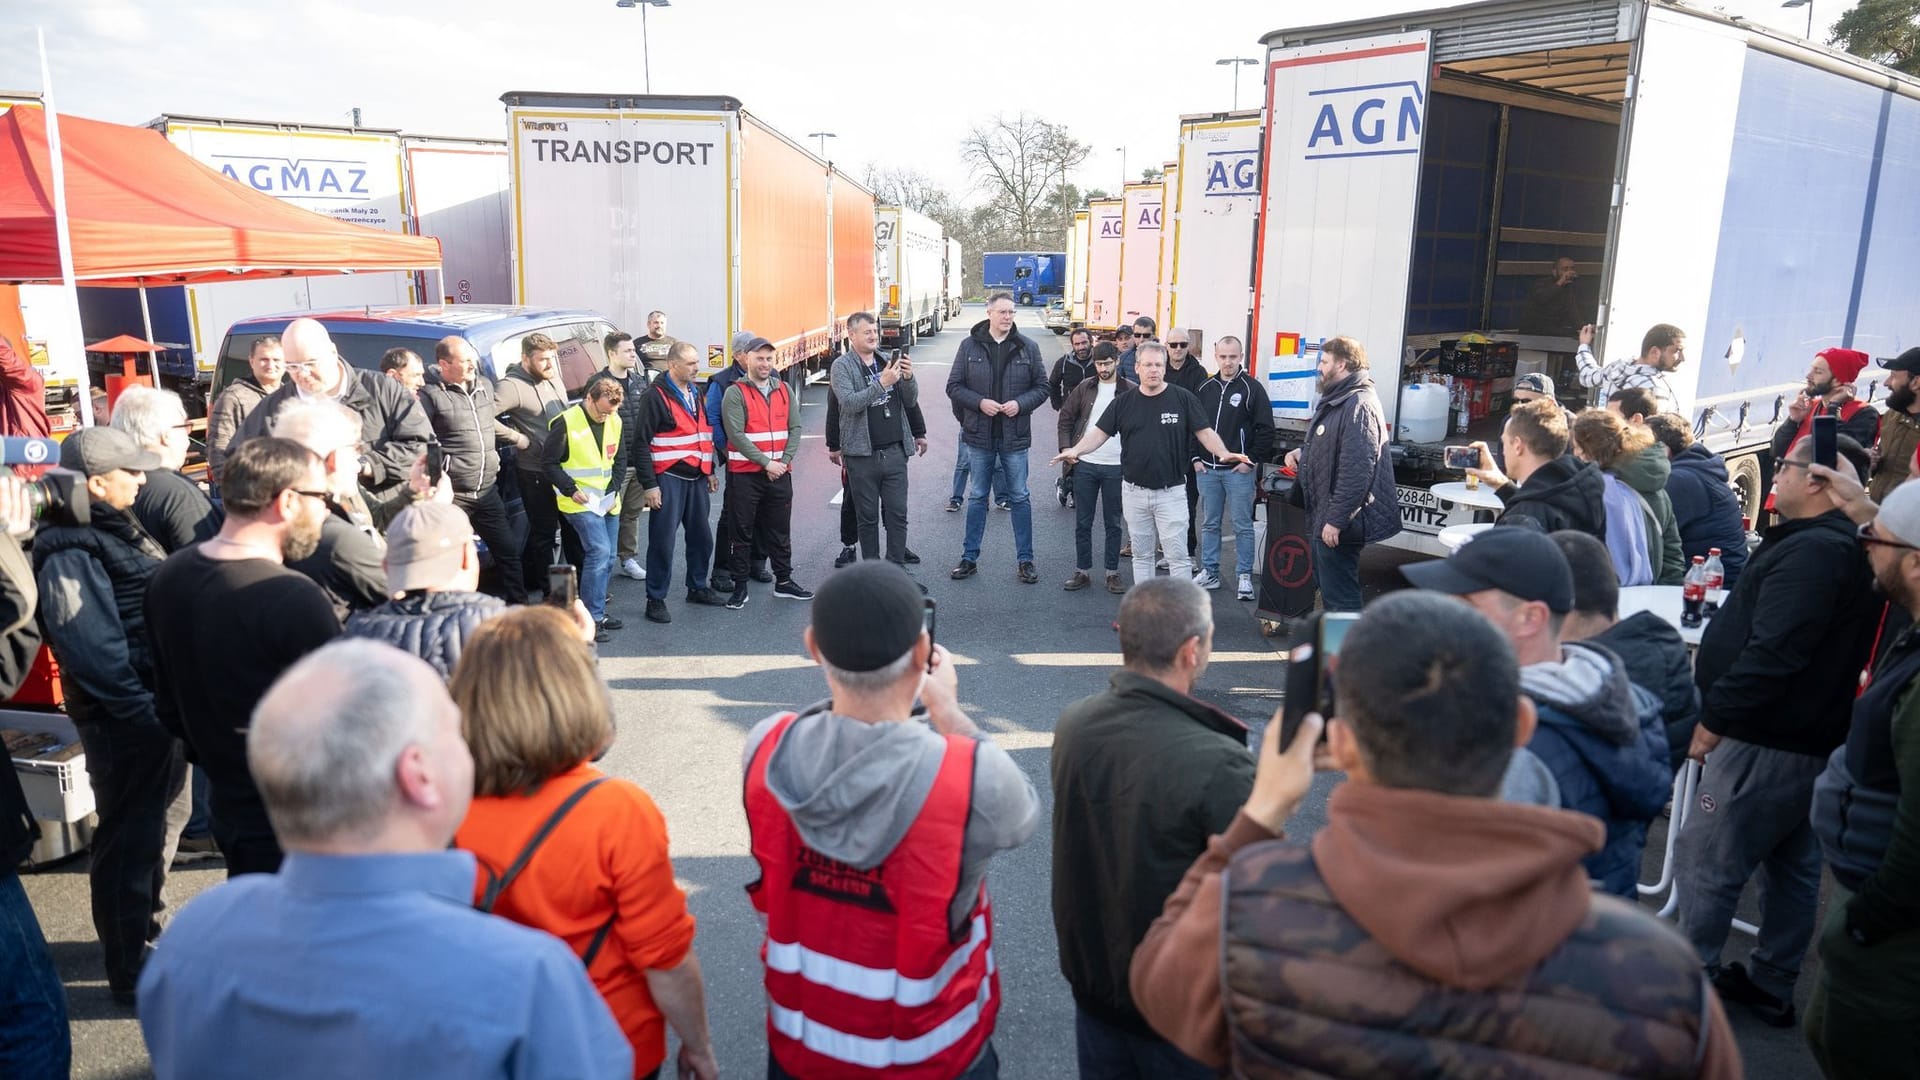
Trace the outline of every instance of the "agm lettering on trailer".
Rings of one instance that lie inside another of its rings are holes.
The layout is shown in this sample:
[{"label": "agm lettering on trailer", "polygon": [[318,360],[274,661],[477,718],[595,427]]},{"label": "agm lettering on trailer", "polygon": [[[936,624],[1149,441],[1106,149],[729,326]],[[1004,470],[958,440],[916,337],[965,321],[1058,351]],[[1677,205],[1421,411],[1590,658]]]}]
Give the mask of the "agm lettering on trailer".
[{"label": "agm lettering on trailer", "polygon": [[706,166],[711,164],[712,142],[619,140],[581,140],[536,138],[529,140],[536,161],[577,164],[641,164]]},{"label": "agm lettering on trailer", "polygon": [[1205,183],[1203,195],[1207,197],[1258,195],[1259,165],[1257,149],[1210,151],[1206,154],[1209,159],[1205,166]]},{"label": "agm lettering on trailer", "polygon": [[365,184],[369,172],[364,162],[321,159],[218,155],[219,171],[230,179],[246,184],[255,190],[285,198],[367,196],[373,194]]},{"label": "agm lettering on trailer", "polygon": [[1309,91],[1318,106],[1305,149],[1305,160],[1417,154],[1423,119],[1424,91],[1418,83],[1411,80]]}]

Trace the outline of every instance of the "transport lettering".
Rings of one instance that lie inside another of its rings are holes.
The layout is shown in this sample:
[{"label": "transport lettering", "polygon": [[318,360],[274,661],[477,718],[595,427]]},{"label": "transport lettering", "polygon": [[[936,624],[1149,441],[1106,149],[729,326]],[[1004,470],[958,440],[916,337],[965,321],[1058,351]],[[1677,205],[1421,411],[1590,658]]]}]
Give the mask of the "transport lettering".
[{"label": "transport lettering", "polygon": [[1306,146],[1306,160],[1417,153],[1422,126],[1423,92],[1415,82],[1400,82],[1311,91],[1310,96],[1321,98]]},{"label": "transport lettering", "polygon": [[585,164],[641,164],[706,166],[711,164],[712,142],[650,142],[639,140],[581,140],[538,138],[530,140],[536,161]]}]

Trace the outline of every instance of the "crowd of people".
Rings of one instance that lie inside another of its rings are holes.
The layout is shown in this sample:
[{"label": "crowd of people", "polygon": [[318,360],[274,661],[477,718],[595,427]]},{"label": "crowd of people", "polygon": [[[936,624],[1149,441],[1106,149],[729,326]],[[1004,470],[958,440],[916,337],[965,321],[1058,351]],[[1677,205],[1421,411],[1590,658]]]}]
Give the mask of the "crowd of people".
[{"label": "crowd of people", "polygon": [[[767,717],[746,737],[740,787],[756,865],[769,1077],[997,1077],[1000,988],[987,872],[996,854],[1025,844],[1050,810],[1018,765],[968,719],[907,540],[907,465],[927,444],[912,356],[882,353],[874,317],[858,313],[830,377],[828,439],[846,491],[842,566],[814,592],[793,579],[791,472],[801,445],[800,405],[764,337],[736,336],[733,366],[700,388],[696,347],[668,339],[658,312],[645,344],[610,334],[608,363],[568,401],[551,339],[532,333],[497,384],[462,338],[356,370],[311,319],[261,342],[208,421],[212,497],[184,478],[188,420],[173,394],[136,388],[59,449],[90,509],[35,518],[21,480],[0,477],[0,683],[16,685],[42,636],[61,665],[100,814],[88,876],[110,994],[137,1012],[157,1075],[717,1076],[693,918],[669,857],[665,816],[643,789],[595,767],[615,736],[594,649],[624,627],[606,611],[615,574],[646,582],[646,618],[665,623],[676,546],[684,542],[686,602],[741,609],[755,581],[810,605],[804,640],[829,696]],[[1268,400],[1234,337],[1213,342],[1213,371],[1144,318],[1119,342],[1076,331],[1051,371],[997,293],[946,375],[967,477],[958,582],[978,575],[992,501],[1006,500],[1017,583],[1038,583],[1028,477],[1034,413],[1058,409],[1058,499],[1075,510],[1074,592],[1092,585],[1096,502],[1123,669],[1060,717],[1051,751],[1052,913],[1082,1077],[1536,1073],[1732,1077],[1742,1072],[1723,1001],[1792,1027],[1800,968],[1816,936],[1823,964],[1803,1026],[1828,1076],[1902,1075],[1913,1066],[1920,930],[1920,726],[1910,692],[1920,680],[1920,486],[1910,484],[1919,348],[1890,361],[1888,422],[1852,398],[1865,354],[1823,351],[1775,438],[1773,524],[1753,547],[1725,470],[1663,398],[1685,336],[1656,326],[1637,361],[1578,364],[1604,405],[1569,415],[1537,376],[1474,471],[1505,503],[1499,522],[1444,559],[1405,565],[1408,589],[1364,604],[1358,554],[1399,528],[1386,429],[1361,343],[1333,337],[1320,346],[1317,407],[1293,467],[1326,611],[1360,613],[1339,654],[1334,710],[1261,734],[1194,695],[1211,655],[1224,528],[1234,532],[1236,595],[1251,600],[1254,470],[1278,453]],[[12,1018],[0,1026],[6,1075],[65,1075],[65,995],[11,865],[0,878]],[[1670,580],[1707,548],[1720,549],[1727,592],[1697,645],[1648,612],[1619,619],[1620,588]],[[1702,764],[1692,804],[1674,807],[1678,935],[1635,902],[1647,836],[1689,760]],[[230,878],[167,918],[165,876],[193,812],[203,813]],[[1721,958],[1735,906],[1751,877],[1763,895],[1758,946],[1744,964]],[[1286,833],[1318,770],[1345,774],[1310,841]],[[1835,463],[1814,461],[1811,419],[1840,419]],[[33,834],[5,783],[7,855]],[[530,606],[564,580],[577,567],[577,600]],[[506,509],[514,496],[532,526],[522,543]],[[652,511],[642,567],[634,505]],[[1816,927],[1823,867],[1838,883]]]}]

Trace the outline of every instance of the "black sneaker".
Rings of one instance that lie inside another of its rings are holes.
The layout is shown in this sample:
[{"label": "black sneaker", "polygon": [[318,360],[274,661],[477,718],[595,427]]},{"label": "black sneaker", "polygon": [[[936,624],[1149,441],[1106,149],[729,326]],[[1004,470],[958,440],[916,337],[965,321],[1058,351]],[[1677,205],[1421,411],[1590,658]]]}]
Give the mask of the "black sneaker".
[{"label": "black sneaker", "polygon": [[844,546],[842,551],[834,562],[834,568],[842,568],[851,564],[859,559],[855,548],[851,546]]},{"label": "black sneaker", "polygon": [[737,610],[744,608],[748,602],[749,597],[747,584],[742,582],[734,588],[725,603],[726,608]]},{"label": "black sneaker", "polygon": [[1018,565],[1017,576],[1019,581],[1024,584],[1038,584],[1039,578],[1034,562],[1023,562]]},{"label": "black sneaker", "polygon": [[661,624],[671,623],[671,618],[664,600],[651,598],[647,600],[644,614],[646,619]]},{"label": "black sneaker", "polygon": [[596,624],[594,639],[596,643],[606,643],[612,641],[612,633],[602,624]]},{"label": "black sneaker", "polygon": [[754,568],[751,575],[754,581],[762,583],[772,583],[775,579],[773,574],[767,566],[763,564]]},{"label": "black sneaker", "polygon": [[950,498],[946,505],[946,512],[951,513],[957,513],[963,508],[963,500],[956,498]]},{"label": "black sneaker", "polygon": [[919,565],[922,559],[914,552],[910,549],[905,549],[903,559],[904,563],[908,565]]},{"label": "black sneaker", "polygon": [[710,587],[720,593],[729,593],[734,590],[736,583],[735,579],[729,574],[711,574],[710,581]]},{"label": "black sneaker", "polygon": [[950,578],[954,580],[962,580],[974,576],[977,571],[977,565],[973,560],[962,558],[957,565],[950,573]]},{"label": "black sneaker", "polygon": [[1005,511],[1011,511],[1011,500],[996,500],[995,505],[998,510]]},{"label": "black sneaker", "polygon": [[773,594],[777,597],[804,601],[813,599],[815,594],[791,579],[775,583]]},{"label": "black sneaker", "polygon": [[624,628],[624,624],[622,620],[613,616],[608,616],[601,619],[599,625],[609,630],[620,630]]},{"label": "black sneaker", "polygon": [[726,606],[727,599],[711,587],[701,589],[690,589],[687,594],[687,603],[708,606]]},{"label": "black sneaker", "polygon": [[1725,966],[1711,980],[1723,1000],[1742,1003],[1767,1025],[1779,1028],[1790,1028],[1796,1025],[1796,1011],[1792,1002],[1775,996],[1756,985],[1742,964],[1736,961]]}]

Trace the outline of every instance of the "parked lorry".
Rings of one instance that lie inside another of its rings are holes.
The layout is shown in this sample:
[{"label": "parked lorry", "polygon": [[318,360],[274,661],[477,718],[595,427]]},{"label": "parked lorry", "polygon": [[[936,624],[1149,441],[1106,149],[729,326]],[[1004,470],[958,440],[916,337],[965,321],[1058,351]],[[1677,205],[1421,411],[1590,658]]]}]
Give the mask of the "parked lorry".
[{"label": "parked lorry", "polygon": [[[1178,188],[1179,167],[1177,160],[1164,163],[1160,180],[1162,195],[1162,230],[1156,278],[1157,287],[1154,314],[1156,326],[1164,332],[1175,326],[1171,316],[1171,289],[1175,253],[1171,215],[1177,205],[1175,201]],[[1205,355],[1197,339],[1189,355],[1198,357]]]},{"label": "parked lorry", "polygon": [[[443,262],[440,280],[445,292],[438,300],[447,304],[506,304],[512,299],[510,233],[509,157],[505,140],[463,139],[408,135],[401,138],[406,172],[405,203],[408,232],[440,238]],[[416,274],[415,289],[422,298],[432,298],[432,275]]]},{"label": "parked lorry", "polygon": [[878,207],[873,234],[878,290],[878,315],[883,347],[912,347],[920,337],[936,334],[944,324],[944,298],[946,287],[946,240],[940,225],[929,217],[905,207]]},{"label": "parked lorry", "polygon": [[[616,95],[515,91],[505,94],[513,175],[514,303],[549,308],[587,308],[607,314],[621,329],[643,333],[648,311],[666,311],[671,334],[700,348],[709,372],[731,363],[730,335],[744,328],[773,341],[780,368],[823,361],[844,341],[846,317],[875,304],[876,208],[872,192],[724,96]],[[938,259],[934,259],[930,292],[938,296]]]},{"label": "parked lorry", "polygon": [[991,252],[984,255],[982,267],[983,287],[985,291],[1009,291],[1019,306],[1043,305],[1049,297],[1063,294],[1067,257],[1066,253],[1026,252]]},{"label": "parked lorry", "polygon": [[1769,474],[1765,445],[1817,349],[1840,345],[1887,357],[1919,341],[1920,170],[1912,167],[1920,124],[1920,79],[1731,17],[1661,0],[1496,0],[1435,11],[1274,32],[1266,37],[1268,78],[1253,355],[1267,380],[1284,441],[1305,428],[1319,343],[1339,333],[1363,342],[1391,424],[1406,546],[1437,552],[1436,532],[1470,515],[1427,489],[1456,475],[1441,469],[1441,444],[1496,436],[1516,371],[1553,375],[1563,403],[1578,408],[1590,398],[1576,377],[1571,336],[1517,334],[1520,308],[1560,255],[1572,257],[1581,276],[1577,301],[1598,327],[1601,362],[1635,357],[1646,329],[1667,322],[1687,333],[1687,361],[1668,376],[1699,438],[1725,457],[1747,513],[1757,521]]},{"label": "parked lorry", "polygon": [[957,239],[949,236],[945,240],[944,289],[943,321],[950,321],[960,316],[964,301],[964,270],[963,247]]},{"label": "parked lorry", "polygon": [[1125,219],[1121,250],[1118,297],[1121,323],[1130,323],[1142,316],[1157,318],[1160,284],[1163,189],[1159,181],[1129,183],[1124,187],[1123,200]]},{"label": "parked lorry", "polygon": [[1178,163],[1168,170],[1166,201],[1172,205],[1171,221],[1162,228],[1169,257],[1164,273],[1164,324],[1185,329],[1202,345],[1193,352],[1212,368],[1211,343],[1226,335],[1248,342],[1252,308],[1252,271],[1256,216],[1259,210],[1259,154],[1261,111],[1246,111],[1189,115],[1181,117]]},{"label": "parked lorry", "polygon": [[1087,319],[1089,256],[1089,245],[1092,231],[1090,210],[1082,209],[1074,212],[1069,228],[1067,244],[1067,266],[1064,282],[1064,293],[1070,326],[1086,325]]},{"label": "parked lorry", "polygon": [[1122,324],[1120,300],[1121,260],[1126,218],[1122,198],[1090,199],[1088,207],[1090,218],[1087,262],[1086,325],[1094,331],[1112,331]]}]

